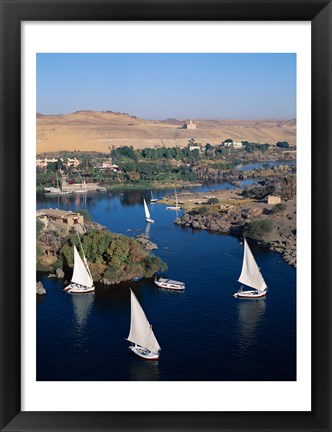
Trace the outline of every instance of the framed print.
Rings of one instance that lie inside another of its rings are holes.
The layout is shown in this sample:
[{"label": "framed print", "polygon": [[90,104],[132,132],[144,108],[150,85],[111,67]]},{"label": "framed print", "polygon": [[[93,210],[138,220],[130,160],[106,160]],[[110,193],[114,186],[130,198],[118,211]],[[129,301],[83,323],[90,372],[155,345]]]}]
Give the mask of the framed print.
[{"label": "framed print", "polygon": [[64,3],[1,0],[1,273],[1,430],[256,430],[331,430],[330,400],[331,396],[330,200],[331,90],[331,1],[204,2],[69,1]]}]

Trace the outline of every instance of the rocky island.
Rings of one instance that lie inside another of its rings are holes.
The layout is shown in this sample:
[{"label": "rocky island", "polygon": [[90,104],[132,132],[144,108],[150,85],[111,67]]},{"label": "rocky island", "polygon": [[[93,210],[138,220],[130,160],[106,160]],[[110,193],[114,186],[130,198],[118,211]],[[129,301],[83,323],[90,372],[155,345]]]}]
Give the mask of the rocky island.
[{"label": "rocky island", "polygon": [[149,252],[158,247],[148,240],[141,237],[139,241],[132,238],[111,232],[89,219],[86,213],[84,218],[83,213],[49,209],[37,211],[37,270],[49,272],[51,276],[61,279],[65,278],[70,279],[73,265],[73,244],[79,250],[82,245],[94,281],[107,285],[127,281],[139,276],[151,277],[158,271],[163,271],[167,269],[167,265],[156,256]]}]

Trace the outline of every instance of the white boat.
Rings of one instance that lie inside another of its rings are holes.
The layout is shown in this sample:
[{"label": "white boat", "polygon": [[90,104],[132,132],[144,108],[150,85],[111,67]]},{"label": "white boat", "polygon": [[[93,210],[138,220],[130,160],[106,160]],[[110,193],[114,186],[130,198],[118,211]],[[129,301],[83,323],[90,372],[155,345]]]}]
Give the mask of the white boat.
[{"label": "white boat", "polygon": [[243,284],[254,289],[250,290],[245,290],[242,284],[238,292],[233,295],[237,298],[254,299],[261,298],[266,296],[267,290],[267,286],[262,275],[253,255],[247,242],[244,237],[244,250],[242,270],[238,281]]},{"label": "white boat", "polygon": [[59,194],[61,193],[61,189],[57,187],[56,188],[54,187],[50,187],[45,189],[44,190],[44,191],[49,193],[52,194]]},{"label": "white boat", "polygon": [[161,349],[152,329],[152,325],[148,321],[144,312],[133,291],[130,288],[131,294],[131,316],[130,331],[127,340],[131,342],[134,345],[129,346],[133,353],[145,359],[152,360],[156,360],[159,358],[160,350]]},{"label": "white boat", "polygon": [[106,187],[97,187],[96,191],[99,192],[107,192],[107,191]]},{"label": "white boat", "polygon": [[84,254],[83,248],[82,247],[83,260],[80,256],[75,245],[74,246],[74,267],[71,282],[68,286],[63,289],[69,293],[90,293],[95,291],[95,288],[93,282],[92,276],[88,266],[87,261]]},{"label": "white boat", "polygon": [[162,288],[173,290],[184,290],[185,288],[185,284],[182,282],[170,279],[160,277],[158,278],[159,279],[155,278],[154,283],[158,286]]},{"label": "white boat", "polygon": [[178,211],[176,210],[181,210],[181,207],[179,206],[177,194],[175,187],[174,189],[175,197],[176,205],[174,206],[168,206],[167,205],[166,210],[173,210]]},{"label": "white boat", "polygon": [[154,223],[154,221],[151,217],[150,213],[145,200],[143,196],[143,199],[144,206],[146,221],[149,223]]},{"label": "white boat", "polygon": [[153,203],[157,202],[158,200],[158,199],[153,197],[153,193],[151,190],[151,197],[150,202]]}]

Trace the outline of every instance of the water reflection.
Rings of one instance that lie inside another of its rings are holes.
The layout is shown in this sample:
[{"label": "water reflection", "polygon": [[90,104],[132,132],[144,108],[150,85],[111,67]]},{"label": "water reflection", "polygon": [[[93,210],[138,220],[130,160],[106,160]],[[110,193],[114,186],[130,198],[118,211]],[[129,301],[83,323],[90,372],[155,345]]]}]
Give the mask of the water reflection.
[{"label": "water reflection", "polygon": [[86,209],[87,207],[91,208],[95,207],[97,202],[95,194],[93,192],[89,193],[80,194],[58,195],[47,194],[47,193],[42,194],[38,194],[37,198],[38,204],[38,208],[49,207],[70,210],[74,211],[80,208]]},{"label": "water reflection", "polygon": [[71,294],[71,298],[72,300],[74,313],[75,323],[78,330],[82,330],[86,324],[87,320],[95,299],[95,293],[88,293],[86,294]]},{"label": "water reflection", "polygon": [[133,381],[158,381],[160,376],[159,365],[159,361],[151,361],[142,359],[138,359],[134,358],[130,365],[130,379]]},{"label": "water reflection", "polygon": [[256,334],[256,330],[264,315],[266,307],[266,302],[265,297],[261,299],[252,300],[250,299],[244,299],[238,300],[238,312],[239,334],[239,343],[242,349],[247,349],[254,342]]},{"label": "water reflection", "polygon": [[149,223],[147,223],[145,229],[145,233],[144,233],[146,238],[148,239],[150,238],[150,234],[151,224]]},{"label": "water reflection", "polygon": [[149,197],[147,196],[147,192],[142,189],[143,190],[125,190],[121,193],[120,194],[120,200],[122,205],[125,206],[130,206],[138,204],[142,204],[144,196],[146,200],[148,203]]}]

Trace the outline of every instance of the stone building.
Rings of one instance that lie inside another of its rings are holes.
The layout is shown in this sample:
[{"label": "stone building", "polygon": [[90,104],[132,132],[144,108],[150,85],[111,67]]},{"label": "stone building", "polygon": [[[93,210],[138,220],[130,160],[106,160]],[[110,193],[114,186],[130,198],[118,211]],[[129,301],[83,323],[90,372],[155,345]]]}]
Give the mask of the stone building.
[{"label": "stone building", "polygon": [[281,203],[281,196],[277,195],[268,195],[267,200],[267,204],[271,204],[273,205]]},{"label": "stone building", "polygon": [[70,228],[76,225],[84,225],[84,217],[79,213],[68,211],[49,208],[51,209],[41,209],[36,212],[36,218],[42,222],[45,226],[47,228],[50,224],[54,224],[60,228],[65,228],[69,231]]},{"label": "stone building", "polygon": [[190,121],[184,124],[183,125],[183,129],[196,129],[196,124],[191,121],[193,120],[190,120]]}]

